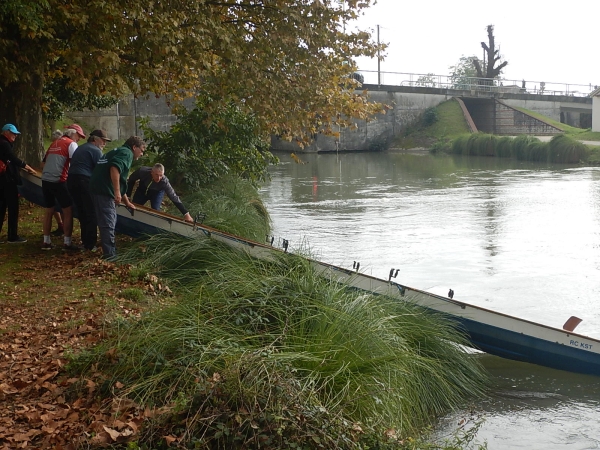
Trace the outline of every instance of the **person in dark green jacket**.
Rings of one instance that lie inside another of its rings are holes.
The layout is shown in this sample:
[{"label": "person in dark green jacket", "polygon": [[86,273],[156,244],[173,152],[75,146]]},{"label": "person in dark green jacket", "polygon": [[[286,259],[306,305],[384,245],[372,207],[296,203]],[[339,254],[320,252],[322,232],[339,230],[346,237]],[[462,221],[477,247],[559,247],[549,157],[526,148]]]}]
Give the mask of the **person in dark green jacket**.
[{"label": "person in dark green jacket", "polygon": [[122,146],[108,152],[99,160],[92,173],[90,181],[90,186],[97,220],[104,259],[111,259],[116,256],[115,231],[117,216],[117,205],[122,203],[131,209],[135,209],[134,204],[130,202],[126,194],[127,188],[127,179],[133,160],[139,158],[146,149],[146,144],[140,137],[132,136]]}]

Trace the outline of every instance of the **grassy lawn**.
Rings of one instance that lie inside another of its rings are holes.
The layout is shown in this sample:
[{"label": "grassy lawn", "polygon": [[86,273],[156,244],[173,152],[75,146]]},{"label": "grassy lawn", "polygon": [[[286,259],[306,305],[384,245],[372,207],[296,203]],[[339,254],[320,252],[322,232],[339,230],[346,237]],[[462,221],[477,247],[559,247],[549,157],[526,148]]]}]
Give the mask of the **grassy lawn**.
[{"label": "grassy lawn", "polygon": [[420,122],[406,129],[403,135],[397,136],[391,147],[400,148],[429,147],[434,143],[441,139],[454,139],[462,134],[469,133],[469,129],[459,104],[453,100],[449,100],[442,103],[436,107],[438,118],[436,122],[430,126],[425,126]]}]

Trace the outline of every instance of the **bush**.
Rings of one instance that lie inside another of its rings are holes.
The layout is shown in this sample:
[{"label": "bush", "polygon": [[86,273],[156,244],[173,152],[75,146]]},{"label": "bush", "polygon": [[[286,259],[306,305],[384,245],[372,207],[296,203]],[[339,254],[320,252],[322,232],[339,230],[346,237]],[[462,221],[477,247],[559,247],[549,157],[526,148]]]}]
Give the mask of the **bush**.
[{"label": "bush", "polygon": [[548,154],[550,162],[565,163],[578,163],[589,158],[589,150],[584,144],[566,135],[558,135],[553,137],[549,144],[549,149]]},{"label": "bush", "polygon": [[439,119],[437,108],[433,107],[429,107],[424,111],[423,116],[423,125],[428,126],[432,125],[438,121]]},{"label": "bush", "polygon": [[197,189],[221,177],[234,175],[245,178],[256,184],[268,178],[267,167],[279,161],[269,150],[269,143],[260,133],[257,121],[254,116],[243,111],[242,107],[231,102],[217,113],[209,114],[204,107],[212,101],[209,97],[201,96],[197,98],[195,108],[189,111],[180,109],[177,122],[166,132],[157,132],[150,128],[146,119],[140,123],[148,144],[148,153],[157,155],[154,160],[163,164],[173,185],[185,187],[189,189]]}]

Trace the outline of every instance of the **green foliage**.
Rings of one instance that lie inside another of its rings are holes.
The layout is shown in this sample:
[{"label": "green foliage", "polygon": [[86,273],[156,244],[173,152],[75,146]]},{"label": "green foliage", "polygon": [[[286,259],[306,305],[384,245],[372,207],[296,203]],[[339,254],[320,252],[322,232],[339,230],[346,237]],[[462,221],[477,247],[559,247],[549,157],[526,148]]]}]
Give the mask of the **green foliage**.
[{"label": "green foliage", "polygon": [[436,107],[429,107],[424,111],[423,116],[423,124],[426,126],[430,126],[437,122],[439,120],[439,116],[438,111]]},{"label": "green foliage", "polygon": [[[445,318],[404,302],[351,290],[316,273],[309,260],[284,253],[267,261],[255,259],[205,238],[185,239],[159,234],[146,241],[145,264],[158,270],[161,277],[175,277],[186,293],[173,305],[121,326],[114,339],[84,357],[79,368],[95,364],[111,378],[125,383],[127,394],[143,404],[171,406],[162,423],[167,432],[181,436],[185,430],[188,443],[203,448],[343,448],[352,449],[385,448],[385,442],[399,444],[398,439],[415,434],[434,417],[461,403],[465,397],[481,394],[485,377],[476,359],[464,353],[455,343],[465,343],[465,337]],[[150,432],[140,439],[156,448]],[[116,348],[116,358],[107,358],[106,347]],[[384,437],[391,432],[396,439]]]},{"label": "green foliage", "polygon": [[441,139],[437,141],[430,147],[429,151],[432,153],[451,153],[452,146],[451,145],[451,141],[447,139]]},{"label": "green foliage", "polygon": [[520,135],[514,138],[513,147],[513,154],[517,159],[522,160],[527,160],[529,153],[529,147],[540,140],[532,136],[526,135]]},{"label": "green foliage", "polygon": [[369,146],[369,151],[376,152],[384,151],[390,148],[392,140],[392,136],[389,134],[383,134],[385,135],[380,135],[371,140]]},{"label": "green foliage", "polygon": [[452,143],[451,150],[453,154],[468,155],[467,149],[467,145],[471,134],[463,134],[455,139]]},{"label": "green foliage", "polygon": [[465,57],[463,54],[455,66],[449,66],[451,88],[456,89],[461,89],[465,90],[470,89],[475,80],[474,80],[477,76],[477,72],[472,62],[478,58],[474,56]]},{"label": "green foliage", "polygon": [[265,180],[268,175],[266,170],[268,165],[279,161],[268,149],[268,144],[261,134],[255,116],[246,113],[232,101],[216,113],[210,114],[205,107],[212,101],[208,96],[202,96],[197,99],[195,108],[188,111],[181,108],[177,121],[168,132],[155,131],[150,128],[147,120],[142,121],[141,127],[148,143],[148,152],[157,154],[156,160],[163,163],[174,184],[191,189],[196,189],[224,176],[239,176],[256,183]]},{"label": "green foliage", "polygon": [[204,223],[212,227],[256,241],[264,241],[266,235],[270,233],[270,216],[260,197],[257,188],[250,181],[233,176],[229,176],[216,181],[210,185],[191,193],[186,196],[186,204],[190,210],[202,213],[206,215]]},{"label": "green foliage", "polygon": [[467,147],[468,147],[468,155],[491,156],[495,156],[495,144],[498,138],[494,135],[491,135],[482,133],[474,133],[470,136]]}]

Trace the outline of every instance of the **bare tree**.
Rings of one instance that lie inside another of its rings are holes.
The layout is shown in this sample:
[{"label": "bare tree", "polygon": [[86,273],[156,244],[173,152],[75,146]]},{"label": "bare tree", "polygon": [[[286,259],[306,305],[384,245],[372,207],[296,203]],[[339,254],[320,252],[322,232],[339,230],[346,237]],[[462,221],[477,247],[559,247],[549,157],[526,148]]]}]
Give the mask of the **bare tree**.
[{"label": "bare tree", "polygon": [[[495,49],[494,26],[490,25],[487,26],[488,44],[481,42],[481,46],[485,50],[483,68],[478,59],[473,59],[473,64],[477,72],[477,76],[480,78],[484,78],[493,79],[499,76],[502,70],[508,63],[505,61],[497,66],[496,65],[502,58],[499,54],[499,50]],[[487,57],[487,65],[486,62],[486,55]]]}]

